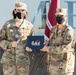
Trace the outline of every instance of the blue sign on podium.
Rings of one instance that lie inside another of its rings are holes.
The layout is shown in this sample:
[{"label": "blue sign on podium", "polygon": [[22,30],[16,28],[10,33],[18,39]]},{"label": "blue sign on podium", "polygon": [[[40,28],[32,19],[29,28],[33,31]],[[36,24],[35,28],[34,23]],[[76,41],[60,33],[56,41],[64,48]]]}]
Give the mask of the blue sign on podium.
[{"label": "blue sign on podium", "polygon": [[39,50],[43,48],[44,46],[43,42],[44,44],[44,36],[28,36],[27,41],[27,46],[33,50]]}]

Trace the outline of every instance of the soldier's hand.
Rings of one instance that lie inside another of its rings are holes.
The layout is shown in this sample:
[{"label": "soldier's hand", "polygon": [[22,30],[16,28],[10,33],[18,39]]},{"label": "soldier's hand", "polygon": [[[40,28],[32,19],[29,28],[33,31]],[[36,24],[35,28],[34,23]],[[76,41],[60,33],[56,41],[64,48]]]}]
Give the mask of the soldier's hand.
[{"label": "soldier's hand", "polygon": [[12,42],[11,43],[12,47],[17,47],[18,42],[14,41]]},{"label": "soldier's hand", "polygon": [[41,50],[40,48],[40,51],[47,52],[49,51],[47,47],[48,46],[44,46]]},{"label": "soldier's hand", "polygon": [[32,49],[28,47],[26,47],[26,51],[31,52],[32,52]]}]

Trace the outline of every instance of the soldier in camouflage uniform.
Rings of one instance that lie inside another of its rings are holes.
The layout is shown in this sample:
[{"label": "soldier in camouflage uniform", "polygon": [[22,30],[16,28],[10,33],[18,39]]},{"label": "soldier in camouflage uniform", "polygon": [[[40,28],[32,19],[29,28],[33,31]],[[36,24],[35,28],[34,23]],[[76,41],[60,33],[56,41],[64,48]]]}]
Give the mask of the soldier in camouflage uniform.
[{"label": "soldier in camouflage uniform", "polygon": [[75,62],[75,58],[74,45],[75,44],[74,37],[74,32],[72,28],[70,28],[72,27],[68,25],[66,21],[67,17],[66,19],[67,15],[66,10],[67,12],[67,10],[63,8],[58,8],[56,11],[56,15],[55,13],[56,17],[57,25],[52,28],[51,31],[49,43],[48,49],[47,50],[47,46],[43,46],[45,47],[40,51],[45,51],[46,52],[47,51],[49,55],[49,69],[50,75],[73,75]]},{"label": "soldier in camouflage uniform", "polygon": [[26,20],[27,14],[28,16],[27,8],[26,4],[22,3],[23,2],[19,2],[15,4],[15,9],[13,11],[13,19],[10,20],[5,23],[0,31],[0,47],[4,49],[4,53],[2,57],[1,62],[3,66],[3,69],[4,75],[28,75],[29,71],[29,60],[27,52],[25,49],[26,46],[27,36],[33,36],[34,32],[34,31],[33,27],[34,28],[32,24]]}]

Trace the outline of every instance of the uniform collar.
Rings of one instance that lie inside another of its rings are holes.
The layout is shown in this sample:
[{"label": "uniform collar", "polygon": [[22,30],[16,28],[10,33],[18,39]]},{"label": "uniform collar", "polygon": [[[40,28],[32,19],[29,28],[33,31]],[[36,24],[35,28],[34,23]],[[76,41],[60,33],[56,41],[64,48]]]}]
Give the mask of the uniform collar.
[{"label": "uniform collar", "polygon": [[26,20],[24,20],[21,24],[17,25],[18,24],[15,19],[15,23],[16,24],[12,25],[20,28],[24,28],[26,24]]}]

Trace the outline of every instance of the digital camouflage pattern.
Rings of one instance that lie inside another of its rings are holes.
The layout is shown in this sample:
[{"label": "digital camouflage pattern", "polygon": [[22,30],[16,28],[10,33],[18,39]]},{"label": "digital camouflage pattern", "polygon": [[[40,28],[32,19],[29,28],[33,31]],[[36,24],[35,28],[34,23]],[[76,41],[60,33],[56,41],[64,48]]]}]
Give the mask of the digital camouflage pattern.
[{"label": "digital camouflage pattern", "polygon": [[74,34],[73,30],[70,26],[66,24],[65,26],[64,26],[60,29],[58,29],[58,25],[56,25],[56,26],[52,28],[50,36],[49,51],[49,65],[50,63],[49,67],[50,75],[72,75],[74,71],[75,58],[74,47],[75,42],[74,39]]},{"label": "digital camouflage pattern", "polygon": [[[3,27],[0,32],[0,47],[1,47],[5,50],[1,60],[2,66],[3,64],[3,69],[4,75],[28,75],[29,71],[29,63],[30,65],[29,61],[28,54],[25,49],[27,40],[27,36],[32,36],[34,33],[33,25],[29,22],[26,20],[25,19],[21,25],[18,25],[18,23],[16,23],[15,19],[14,19],[7,21],[3,26]],[[14,41],[17,41],[18,43],[16,48],[12,48],[11,43],[12,42]]]}]

